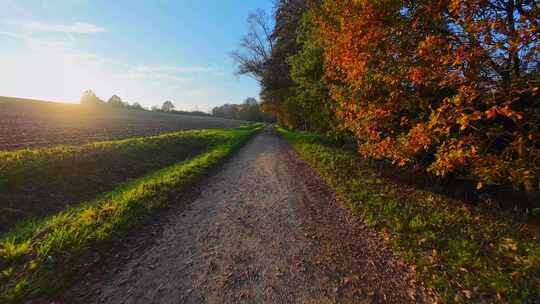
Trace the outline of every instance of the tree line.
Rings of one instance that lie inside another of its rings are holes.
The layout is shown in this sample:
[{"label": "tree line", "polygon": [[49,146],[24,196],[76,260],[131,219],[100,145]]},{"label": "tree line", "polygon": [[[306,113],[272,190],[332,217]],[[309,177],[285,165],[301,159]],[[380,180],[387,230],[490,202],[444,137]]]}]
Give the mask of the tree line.
[{"label": "tree line", "polygon": [[540,208],[540,7],[535,0],[447,0],[443,1],[343,0],[277,0],[274,13],[270,16],[259,10],[248,17],[249,31],[232,55],[238,64],[238,73],[252,76],[261,84],[261,108],[277,117],[280,124],[291,128],[354,138],[359,153],[365,157],[387,160],[399,166],[424,170],[433,176],[472,180],[479,190],[487,186],[510,185],[527,193],[529,202]]},{"label": "tree line", "polygon": [[168,100],[166,101],[160,106],[155,105],[148,109],[144,107],[139,103],[135,102],[131,104],[122,100],[123,99],[116,95],[111,96],[107,101],[100,99],[92,90],[86,90],[82,95],[80,100],[80,104],[87,107],[95,107],[122,108],[146,111],[158,112],[162,112],[174,114],[197,116],[212,116],[211,114],[200,111],[187,111],[175,110],[176,108],[172,101]]},{"label": "tree line", "polygon": [[88,90],[82,93],[80,100],[80,104],[84,106],[92,107],[96,107],[107,106],[113,108],[129,108],[139,110],[146,110],[140,103],[136,102],[131,104],[122,100],[119,96],[115,95],[111,96],[106,102],[98,97],[92,90]]},{"label": "tree line", "polygon": [[262,122],[271,123],[276,122],[275,117],[271,113],[263,112],[259,103],[256,99],[251,97],[246,99],[242,104],[227,104],[217,107],[213,108],[212,113],[213,117],[218,117],[230,119],[236,119],[241,120]]}]

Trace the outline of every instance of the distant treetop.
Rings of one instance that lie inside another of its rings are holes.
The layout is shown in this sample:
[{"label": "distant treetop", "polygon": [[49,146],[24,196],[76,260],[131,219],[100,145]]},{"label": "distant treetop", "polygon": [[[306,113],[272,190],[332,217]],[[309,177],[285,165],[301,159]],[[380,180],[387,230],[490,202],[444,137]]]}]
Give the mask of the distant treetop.
[{"label": "distant treetop", "polygon": [[220,117],[224,118],[250,121],[269,122],[275,122],[275,118],[272,114],[263,112],[259,103],[255,98],[251,97],[244,100],[243,104],[227,104],[217,107],[212,110],[212,115],[215,117]]},{"label": "distant treetop", "polygon": [[98,97],[92,90],[86,90],[82,95],[80,100],[80,104],[84,106],[99,107],[107,107],[122,108],[126,108],[138,110],[146,110],[140,103],[136,102],[131,105],[127,102],[124,101],[116,94],[110,97],[106,103]]},{"label": "distant treetop", "polygon": [[86,90],[82,95],[80,100],[80,104],[82,105],[89,106],[95,106],[103,104],[103,101],[95,95],[95,93],[91,90]]},{"label": "distant treetop", "polygon": [[175,109],[175,105],[170,101],[168,100],[164,102],[161,108],[162,111],[165,112],[170,112],[174,110]]}]

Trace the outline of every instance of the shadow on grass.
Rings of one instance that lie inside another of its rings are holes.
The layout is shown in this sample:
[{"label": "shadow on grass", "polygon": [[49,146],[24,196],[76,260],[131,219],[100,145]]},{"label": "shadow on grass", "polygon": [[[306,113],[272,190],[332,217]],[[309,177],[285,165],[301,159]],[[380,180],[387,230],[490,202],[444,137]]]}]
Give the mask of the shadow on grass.
[{"label": "shadow on grass", "polygon": [[463,201],[443,194],[447,191],[428,186],[425,181],[412,181],[414,176],[402,176],[400,170],[390,169],[383,163],[364,160],[354,150],[337,147],[332,140],[311,134],[293,132],[281,129],[283,136],[292,143],[295,149],[326,181],[347,205],[370,226],[379,231],[381,235],[403,259],[412,265],[420,278],[438,295],[442,302],[505,302],[528,303],[540,298],[540,242],[538,238],[538,225],[534,224],[532,217],[508,210],[491,208],[489,204]]}]

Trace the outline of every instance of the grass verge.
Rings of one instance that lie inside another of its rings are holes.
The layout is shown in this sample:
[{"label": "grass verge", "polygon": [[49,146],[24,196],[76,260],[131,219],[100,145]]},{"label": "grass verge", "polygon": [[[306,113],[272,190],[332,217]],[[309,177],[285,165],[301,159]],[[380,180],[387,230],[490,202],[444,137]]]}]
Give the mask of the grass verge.
[{"label": "grass verge", "polygon": [[220,143],[212,146],[209,150],[193,158],[161,170],[122,186],[118,189],[96,200],[68,210],[37,222],[29,222],[4,236],[0,241],[0,302],[19,302],[37,295],[53,294],[63,287],[72,275],[77,272],[98,248],[106,248],[111,241],[125,235],[133,228],[141,224],[155,211],[175,203],[177,198],[204,175],[211,168],[215,166],[240,147],[254,134],[262,128],[260,126],[249,127],[220,131]]},{"label": "grass verge", "polygon": [[4,152],[0,152],[0,214],[0,232],[6,231],[22,219],[45,216],[64,210],[67,205],[71,205],[94,198],[97,194],[113,190],[119,184],[182,161],[200,153],[221,142],[229,134],[224,130],[204,130],[202,131],[184,131],[155,136],[86,144],[81,146],[59,146],[51,148],[32,149]]},{"label": "grass verge", "polygon": [[352,151],[334,146],[321,136],[279,129],[280,133],[293,145],[295,149],[326,181],[336,192],[345,203],[369,225],[380,231],[381,235],[404,260],[414,266],[414,270],[443,303],[538,303],[540,296],[540,244],[537,232],[538,227],[530,224],[510,212],[493,211],[481,206],[473,207],[429,192],[398,184],[382,179],[375,166]]}]

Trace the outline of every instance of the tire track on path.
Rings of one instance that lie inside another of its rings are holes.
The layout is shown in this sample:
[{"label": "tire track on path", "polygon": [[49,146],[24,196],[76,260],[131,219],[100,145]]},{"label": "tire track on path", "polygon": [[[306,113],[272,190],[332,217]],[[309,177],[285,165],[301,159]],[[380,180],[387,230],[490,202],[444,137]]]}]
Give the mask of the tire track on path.
[{"label": "tire track on path", "polygon": [[365,226],[335,199],[332,192],[307,164],[300,160],[286,141],[269,129],[258,135],[201,186],[201,193],[185,211],[169,215],[153,244],[132,254],[130,259],[104,271],[101,279],[87,286],[74,286],[75,292],[67,292],[60,303],[345,303],[407,303],[430,302],[420,283],[416,282],[408,267],[396,259],[374,231]]}]

